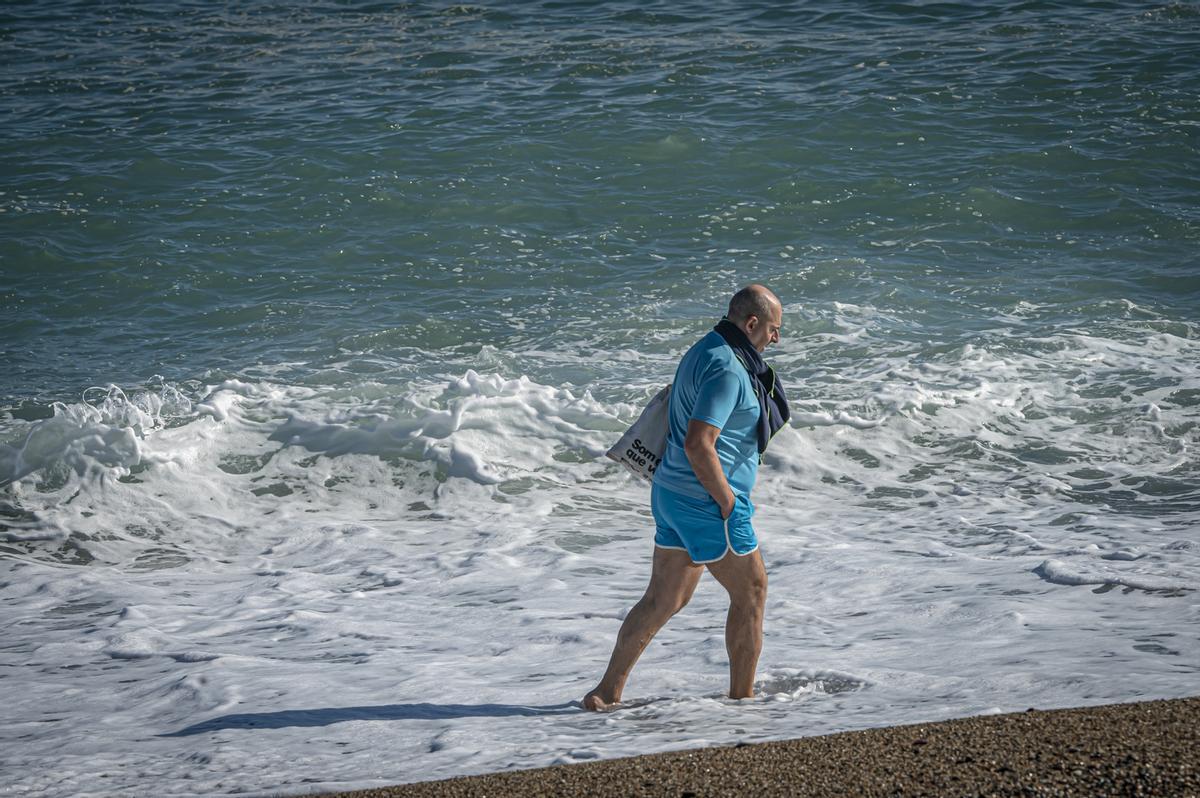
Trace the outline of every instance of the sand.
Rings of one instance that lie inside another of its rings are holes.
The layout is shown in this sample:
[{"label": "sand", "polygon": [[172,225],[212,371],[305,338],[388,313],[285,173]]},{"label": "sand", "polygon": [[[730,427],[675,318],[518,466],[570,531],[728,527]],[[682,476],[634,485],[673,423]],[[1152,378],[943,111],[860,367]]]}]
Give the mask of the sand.
[{"label": "sand", "polygon": [[420,783],[337,794],[341,798],[441,798],[475,796],[696,796],[1089,796],[1200,796],[1200,697],[1072,709],[1025,712],[852,732],[793,740],[675,752]]}]

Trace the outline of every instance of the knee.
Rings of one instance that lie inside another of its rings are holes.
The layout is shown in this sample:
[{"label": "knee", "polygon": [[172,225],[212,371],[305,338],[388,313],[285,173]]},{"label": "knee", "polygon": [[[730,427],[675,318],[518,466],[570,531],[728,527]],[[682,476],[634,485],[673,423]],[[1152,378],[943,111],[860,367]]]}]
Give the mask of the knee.
[{"label": "knee", "polygon": [[687,591],[678,594],[674,597],[672,615],[678,612],[687,606],[692,596],[692,591]]},{"label": "knee", "polygon": [[651,606],[655,613],[669,618],[677,613],[687,605],[691,597],[690,593],[676,592],[659,592],[649,597]]},{"label": "knee", "polygon": [[760,610],[765,606],[767,591],[767,577],[765,572],[750,578],[738,593],[730,598],[743,606],[752,607]]}]

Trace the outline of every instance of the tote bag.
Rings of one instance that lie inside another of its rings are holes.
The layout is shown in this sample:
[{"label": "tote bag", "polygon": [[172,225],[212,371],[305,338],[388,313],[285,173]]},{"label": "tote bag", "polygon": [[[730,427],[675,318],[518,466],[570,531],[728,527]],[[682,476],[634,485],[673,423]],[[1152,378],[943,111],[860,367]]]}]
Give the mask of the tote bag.
[{"label": "tote bag", "polygon": [[669,428],[669,386],[662,389],[653,397],[635,422],[614,446],[606,453],[609,458],[624,465],[637,476],[647,480],[651,480],[665,453]]}]

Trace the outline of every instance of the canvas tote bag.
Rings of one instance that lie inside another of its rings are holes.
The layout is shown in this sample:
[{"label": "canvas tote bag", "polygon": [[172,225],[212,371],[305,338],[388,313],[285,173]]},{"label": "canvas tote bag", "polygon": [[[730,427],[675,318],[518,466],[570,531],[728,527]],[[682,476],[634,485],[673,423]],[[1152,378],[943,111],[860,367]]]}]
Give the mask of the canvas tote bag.
[{"label": "canvas tote bag", "polygon": [[665,452],[669,427],[669,391],[671,386],[667,385],[652,398],[636,421],[614,446],[606,453],[609,458],[624,465],[637,476],[650,481]]}]

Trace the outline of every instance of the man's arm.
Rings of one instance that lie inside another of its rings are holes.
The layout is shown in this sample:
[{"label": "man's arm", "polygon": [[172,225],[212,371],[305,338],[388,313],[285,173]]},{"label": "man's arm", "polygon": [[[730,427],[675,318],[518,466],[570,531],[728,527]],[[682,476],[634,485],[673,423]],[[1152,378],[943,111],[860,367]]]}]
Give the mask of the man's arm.
[{"label": "man's arm", "polygon": [[693,471],[700,482],[718,504],[723,518],[728,518],[734,506],[735,496],[723,472],[716,448],[716,443],[720,428],[699,420],[690,419],[684,445],[685,452]]}]

